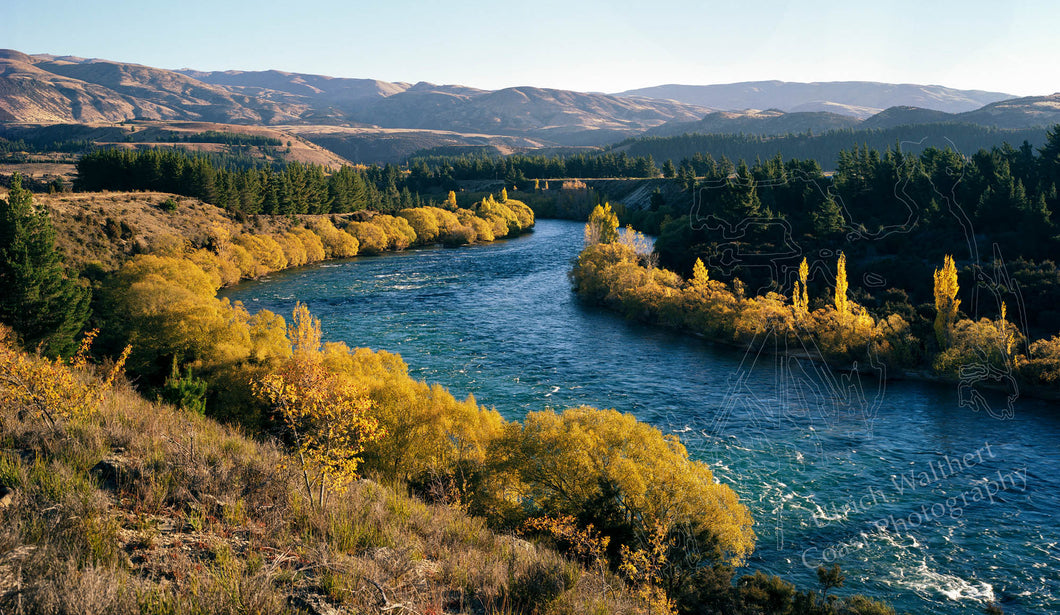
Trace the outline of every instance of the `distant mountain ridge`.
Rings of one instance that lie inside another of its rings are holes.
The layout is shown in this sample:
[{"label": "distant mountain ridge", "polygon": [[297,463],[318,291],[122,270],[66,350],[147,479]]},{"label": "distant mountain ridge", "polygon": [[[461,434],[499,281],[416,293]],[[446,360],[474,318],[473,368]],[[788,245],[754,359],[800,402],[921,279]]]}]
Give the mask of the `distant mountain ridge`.
[{"label": "distant mountain ridge", "polygon": [[761,111],[752,109],[736,112],[713,112],[694,122],[669,122],[645,131],[644,136],[673,136],[690,133],[705,134],[748,134],[764,136],[810,133],[819,134],[834,130],[888,129],[903,126],[952,124],[969,125],[1007,130],[1016,130],[1037,127],[1049,127],[1060,123],[1060,93],[1050,95],[1011,99],[989,104],[972,111],[953,113],[908,106],[895,106],[862,120],[849,115],[825,112],[785,112],[775,109]]},{"label": "distant mountain ridge", "polygon": [[207,72],[188,69],[173,71],[132,64],[67,56],[29,55],[13,50],[0,50],[0,122],[74,123],[137,120],[168,120],[255,124],[307,124],[436,130],[540,138],[562,145],[598,145],[635,134],[668,121],[690,121],[700,117],[709,110],[683,103],[527,87],[490,91],[455,85],[393,83],[368,79],[350,79],[274,71],[249,72],[237,71]]},{"label": "distant mountain ridge", "polygon": [[747,109],[776,109],[787,112],[806,111],[828,111],[864,119],[893,106],[911,106],[954,113],[974,110],[988,104],[1016,97],[1010,94],[977,90],[961,90],[935,85],[897,84],[863,81],[825,82],[802,83],[778,81],[758,81],[715,85],[692,85],[670,84],[624,91],[614,95],[672,100],[702,106],[721,111],[739,111]]},{"label": "distant mountain ridge", "polygon": [[714,134],[731,134],[742,133],[769,136],[810,132],[819,133],[831,130],[856,128],[863,123],[855,117],[829,112],[792,112],[788,113],[775,109],[769,109],[764,111],[750,110],[739,112],[730,112],[720,111],[707,114],[703,119],[693,122],[670,122],[646,131],[644,136],[672,136],[689,133]]},{"label": "distant mountain ridge", "polygon": [[298,135],[357,161],[398,161],[420,148],[491,146],[500,151],[606,145],[639,135],[664,137],[689,133],[776,135],[958,123],[1018,130],[1060,123],[1060,95],[1015,98],[1003,93],[929,86],[867,82],[798,83],[767,81],[705,86],[670,85],[632,90],[616,95],[522,86],[492,91],[465,86],[344,78],[280,71],[226,71],[168,70],[121,62],[0,50],[0,124],[114,124],[128,121],[213,123],[220,125],[267,126]]}]

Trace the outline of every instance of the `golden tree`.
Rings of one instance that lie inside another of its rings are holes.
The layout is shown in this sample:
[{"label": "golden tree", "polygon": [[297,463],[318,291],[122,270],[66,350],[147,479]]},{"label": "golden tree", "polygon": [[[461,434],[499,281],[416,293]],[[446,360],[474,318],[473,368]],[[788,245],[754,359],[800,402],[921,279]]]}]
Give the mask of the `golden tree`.
[{"label": "golden tree", "polygon": [[607,562],[607,552],[610,541],[610,537],[599,534],[591,523],[584,528],[579,526],[574,516],[566,515],[555,517],[546,516],[529,518],[519,527],[519,533],[526,535],[540,534],[551,537],[563,551],[573,556],[588,567],[601,569]]},{"label": "golden tree", "polygon": [[689,459],[686,448],[673,436],[665,436],[657,429],[617,411],[580,407],[557,414],[550,410],[528,413],[523,426],[502,448],[513,460],[520,480],[510,482],[524,510],[535,516],[572,515],[595,524],[602,534],[618,524],[627,526],[642,543],[647,544],[657,527],[665,533],[681,530],[713,536],[721,560],[738,566],[753,549],[754,535],[750,513],[730,487],[716,482],[708,465]]},{"label": "golden tree", "polygon": [[946,348],[949,344],[953,325],[956,321],[960,300],[956,298],[959,289],[955,264],[952,256],[946,255],[944,259],[944,265],[941,270],[936,269],[934,273],[934,294],[937,313],[934,325],[936,337],[941,348]]},{"label": "golden tree", "polygon": [[353,382],[328,369],[322,358],[320,321],[312,317],[304,304],[298,304],[294,311],[290,337],[293,356],[278,370],[253,383],[254,392],[279,414],[296,450],[295,454],[302,472],[303,484],[312,506],[323,506],[326,496],[332,492],[342,492],[350,481],[355,478],[365,445],[383,437],[385,432],[376,419],[370,415],[371,403],[364,389]]},{"label": "golden tree", "polygon": [[620,551],[621,555],[618,570],[627,580],[635,591],[635,595],[646,605],[649,613],[653,612],[676,615],[676,606],[664,590],[666,569],[672,566],[667,554],[673,546],[663,526],[657,525],[652,528],[646,546],[632,548],[625,544],[621,544]]},{"label": "golden tree", "polygon": [[698,289],[706,288],[709,282],[709,272],[700,258],[697,258],[693,268],[692,287]]},{"label": "golden tree", "polygon": [[998,324],[998,328],[1005,347],[1005,353],[1009,360],[1013,361],[1013,346],[1015,342],[1015,333],[1007,321],[1007,308],[1006,303],[1002,300],[1000,318]]},{"label": "golden tree", "polygon": [[[805,316],[808,312],[808,292],[807,288],[808,278],[808,265],[805,257],[799,267],[798,275],[799,279],[796,281],[793,294],[793,303],[797,316]],[[844,264],[844,274],[845,272],[845,262]]]},{"label": "golden tree", "polygon": [[585,228],[585,244],[590,245],[600,243],[614,243],[619,239],[618,229],[619,223],[617,214],[612,209],[608,202],[597,206],[592,210]]},{"label": "golden tree", "polygon": [[15,412],[43,419],[53,428],[60,429],[65,422],[84,420],[98,411],[100,403],[122,372],[131,347],[126,347],[110,369],[99,377],[90,369],[87,357],[89,349],[98,332],[94,330],[86,333],[76,354],[68,361],[32,355],[19,350],[13,340],[13,331],[0,324],[0,413]]},{"label": "golden tree", "polygon": [[837,265],[837,270],[835,291],[834,304],[837,312],[842,317],[850,314],[850,305],[847,296],[848,285],[846,271],[846,261],[845,254],[840,252]]},{"label": "golden tree", "polygon": [[455,191],[451,190],[448,193],[445,203],[445,207],[449,209],[457,209],[457,203]]}]

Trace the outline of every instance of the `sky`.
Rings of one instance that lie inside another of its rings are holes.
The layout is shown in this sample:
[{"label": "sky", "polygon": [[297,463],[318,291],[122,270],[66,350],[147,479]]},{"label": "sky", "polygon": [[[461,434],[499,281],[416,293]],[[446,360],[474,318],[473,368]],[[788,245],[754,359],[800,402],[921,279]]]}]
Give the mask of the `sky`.
[{"label": "sky", "polygon": [[940,85],[1036,96],[1060,91],[1060,1],[884,0],[875,3],[761,0],[750,2],[589,0],[521,2],[485,1],[358,2],[354,0],[290,1],[0,0],[0,47],[26,52],[99,58],[169,69],[228,70],[279,70],[343,77],[465,85],[489,89],[526,85],[586,91],[616,92],[666,83],[705,84],[763,80],[804,81],[859,80]]}]

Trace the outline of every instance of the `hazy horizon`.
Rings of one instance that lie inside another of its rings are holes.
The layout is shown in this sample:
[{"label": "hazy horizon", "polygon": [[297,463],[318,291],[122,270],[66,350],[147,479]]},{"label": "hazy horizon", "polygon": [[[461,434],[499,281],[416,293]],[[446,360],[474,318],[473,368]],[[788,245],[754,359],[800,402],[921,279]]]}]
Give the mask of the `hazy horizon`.
[{"label": "hazy horizon", "polygon": [[[73,54],[60,54],[43,51],[27,51],[20,49],[13,50],[32,56],[52,56],[56,58],[68,57],[86,60],[98,60],[145,66],[164,70],[198,72],[263,72],[274,71],[292,74],[313,75],[332,78],[375,80],[391,83],[405,83],[409,84],[426,83],[439,86],[459,86],[487,90],[492,89],[465,82],[443,82],[426,79],[413,80],[409,79],[383,79],[367,75],[337,75],[299,70],[284,70],[273,68],[244,69],[240,68],[217,68],[205,69],[194,66],[157,66],[133,60],[125,60],[108,57]],[[616,90],[591,90],[575,88],[559,88],[533,83],[517,83],[502,86],[496,89],[527,87],[570,90],[590,93],[611,94],[655,87],[677,86],[682,87],[701,87],[773,82],[801,84],[864,83],[877,83],[900,86],[904,85],[942,87],[958,90],[1011,94],[1022,97],[1026,95],[984,88],[972,88],[958,87],[941,83],[889,82],[864,79],[847,79],[795,81],[771,78],[707,83],[679,82],[655,83]],[[1054,93],[1043,91],[1027,95],[1046,95]]]},{"label": "hazy horizon", "polygon": [[869,81],[1001,92],[1018,96],[1052,94],[1060,85],[1043,77],[1056,73],[1051,61],[1060,55],[1060,43],[1052,35],[1052,25],[1060,21],[1060,6],[1015,1],[999,12],[996,5],[979,2],[920,3],[904,0],[881,6],[824,2],[800,3],[766,0],[751,7],[715,6],[684,0],[646,11],[641,3],[593,1],[579,4],[545,1],[529,6],[504,6],[482,2],[421,6],[408,2],[359,7],[328,0],[291,13],[290,5],[272,1],[221,3],[198,0],[167,6],[115,0],[87,5],[69,0],[44,0],[8,6],[0,32],[4,46],[30,54],[72,55],[172,69],[260,71],[267,70],[413,83],[457,84],[484,89],[526,86],[598,92],[617,92],[666,84],[705,85],[777,80],[791,82]]}]

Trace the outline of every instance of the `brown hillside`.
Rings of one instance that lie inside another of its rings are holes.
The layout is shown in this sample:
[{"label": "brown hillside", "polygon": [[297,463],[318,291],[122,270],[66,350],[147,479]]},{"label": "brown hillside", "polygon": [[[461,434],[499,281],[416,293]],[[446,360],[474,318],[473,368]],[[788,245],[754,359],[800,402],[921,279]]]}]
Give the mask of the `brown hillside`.
[{"label": "brown hillside", "polygon": [[25,54],[0,49],[0,122],[120,122],[128,120],[176,120],[247,124],[313,124],[356,125],[508,135],[547,139],[552,144],[575,145],[601,144],[671,120],[695,120],[707,110],[675,101],[623,98],[605,95],[526,87],[505,89],[495,92],[455,85],[391,83],[368,79],[348,79],[270,71],[256,73],[176,71],[102,60]]}]

